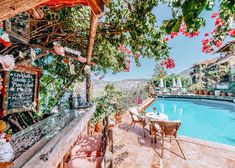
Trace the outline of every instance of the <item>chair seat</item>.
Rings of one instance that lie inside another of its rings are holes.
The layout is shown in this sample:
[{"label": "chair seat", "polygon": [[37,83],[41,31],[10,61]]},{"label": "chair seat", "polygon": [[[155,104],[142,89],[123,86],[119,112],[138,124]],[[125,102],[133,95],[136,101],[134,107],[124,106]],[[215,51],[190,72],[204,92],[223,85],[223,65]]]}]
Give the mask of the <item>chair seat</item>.
[{"label": "chair seat", "polygon": [[75,145],[71,151],[71,157],[76,156],[100,156],[101,154],[103,142],[102,141],[102,135],[94,135],[90,136],[86,136],[79,138]]},{"label": "chair seat", "polygon": [[101,168],[102,158],[103,157],[89,157],[85,158],[75,158],[70,160],[67,165],[67,168]]}]

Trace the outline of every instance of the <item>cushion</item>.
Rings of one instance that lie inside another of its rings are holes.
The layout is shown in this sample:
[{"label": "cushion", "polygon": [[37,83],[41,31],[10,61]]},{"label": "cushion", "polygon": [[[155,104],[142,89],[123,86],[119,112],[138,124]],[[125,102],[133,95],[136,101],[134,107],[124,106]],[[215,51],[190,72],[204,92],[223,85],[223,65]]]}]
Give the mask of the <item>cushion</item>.
[{"label": "cushion", "polygon": [[89,156],[100,156],[101,154],[103,142],[102,141],[102,135],[94,135],[90,136],[86,136],[79,138],[75,145],[71,151],[71,156]]},{"label": "cushion", "polygon": [[75,158],[70,160],[67,165],[67,168],[101,168],[102,157],[88,157],[86,158]]}]

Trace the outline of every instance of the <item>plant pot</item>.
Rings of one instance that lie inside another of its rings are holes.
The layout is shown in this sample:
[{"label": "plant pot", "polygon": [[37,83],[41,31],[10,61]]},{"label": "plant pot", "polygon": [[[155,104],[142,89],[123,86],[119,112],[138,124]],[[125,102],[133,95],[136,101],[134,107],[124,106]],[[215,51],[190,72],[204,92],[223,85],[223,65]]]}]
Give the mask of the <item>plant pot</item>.
[{"label": "plant pot", "polygon": [[227,96],[227,93],[223,92],[222,91],[221,96]]},{"label": "plant pot", "polygon": [[220,90],[216,90],[214,91],[215,95],[216,96],[220,96],[221,92]]},{"label": "plant pot", "polygon": [[198,94],[199,92],[195,90],[194,93],[194,94]]},{"label": "plant pot", "polygon": [[116,119],[117,123],[120,123],[122,120],[122,115],[120,114],[115,114],[115,121]]},{"label": "plant pot", "polygon": [[199,95],[203,95],[203,90],[200,90],[198,91]]},{"label": "plant pot", "polygon": [[102,132],[102,131],[104,127],[103,122],[99,122],[101,123],[97,123],[95,126],[95,131],[98,132]]},{"label": "plant pot", "polygon": [[208,95],[208,91],[205,90],[203,91],[204,95]]},{"label": "plant pot", "polygon": [[233,97],[235,95],[232,93],[227,93],[229,97]]},{"label": "plant pot", "polygon": [[214,91],[209,92],[210,94],[211,95],[215,95]]},{"label": "plant pot", "polygon": [[90,128],[89,126],[89,132],[88,130],[89,134],[89,135],[93,135],[95,131],[95,126],[91,126]]}]

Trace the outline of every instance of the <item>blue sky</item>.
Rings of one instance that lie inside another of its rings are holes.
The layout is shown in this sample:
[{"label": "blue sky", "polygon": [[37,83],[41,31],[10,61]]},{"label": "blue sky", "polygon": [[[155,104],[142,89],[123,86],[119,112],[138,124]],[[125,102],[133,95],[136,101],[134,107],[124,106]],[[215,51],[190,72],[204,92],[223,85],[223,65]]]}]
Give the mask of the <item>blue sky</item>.
[{"label": "blue sky", "polygon": [[[206,21],[206,26],[201,28],[200,31],[201,32],[199,36],[192,38],[185,37],[181,34],[168,42],[169,46],[172,48],[170,52],[171,56],[175,61],[176,67],[167,71],[170,73],[178,73],[192,66],[194,63],[213,58],[218,56],[217,55],[205,54],[201,52],[202,45],[202,41],[205,37],[204,38],[204,33],[213,31],[214,27],[214,19],[211,19],[211,14],[219,9],[219,4],[217,3],[213,11],[204,11],[201,15]],[[106,74],[103,80],[112,81],[127,79],[138,79],[143,78],[150,79],[153,73],[153,70],[156,63],[155,61],[150,59],[140,57],[141,67],[137,67],[134,63],[134,61],[132,61],[130,72],[121,72],[114,75],[110,72]],[[171,10],[165,6],[161,5],[153,11],[156,15],[159,26],[163,20],[171,18]],[[93,78],[98,78],[97,76]]]}]

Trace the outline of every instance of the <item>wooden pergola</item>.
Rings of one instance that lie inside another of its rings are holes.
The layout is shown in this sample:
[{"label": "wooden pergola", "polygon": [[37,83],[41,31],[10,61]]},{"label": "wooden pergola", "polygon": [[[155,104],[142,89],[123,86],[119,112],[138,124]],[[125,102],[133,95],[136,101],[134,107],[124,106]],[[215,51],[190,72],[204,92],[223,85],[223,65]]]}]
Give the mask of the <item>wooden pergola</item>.
[{"label": "wooden pergola", "polygon": [[[107,2],[107,0],[12,0],[3,0],[1,1],[0,2],[0,21],[5,20],[18,14],[24,11],[28,11],[29,14],[35,18],[41,18],[43,14],[40,8],[44,6],[48,6],[51,8],[61,8],[65,6],[73,6],[81,4],[90,7],[92,11],[90,25],[89,42],[87,52],[87,60],[86,64],[90,66],[92,64],[91,60],[92,56],[96,33],[99,18],[100,18],[104,15],[105,11],[105,5]],[[86,80],[86,98],[89,103],[90,100],[90,94],[91,78],[89,74],[88,73]],[[41,46],[35,46],[33,47],[38,47],[45,51],[49,51],[50,52],[55,53],[54,51],[48,48]],[[64,56],[71,59],[77,60],[77,58],[67,54],[67,55]],[[46,55],[46,53],[37,56],[37,58],[40,58]],[[22,60],[21,63],[25,61],[31,61],[29,60]]]}]

